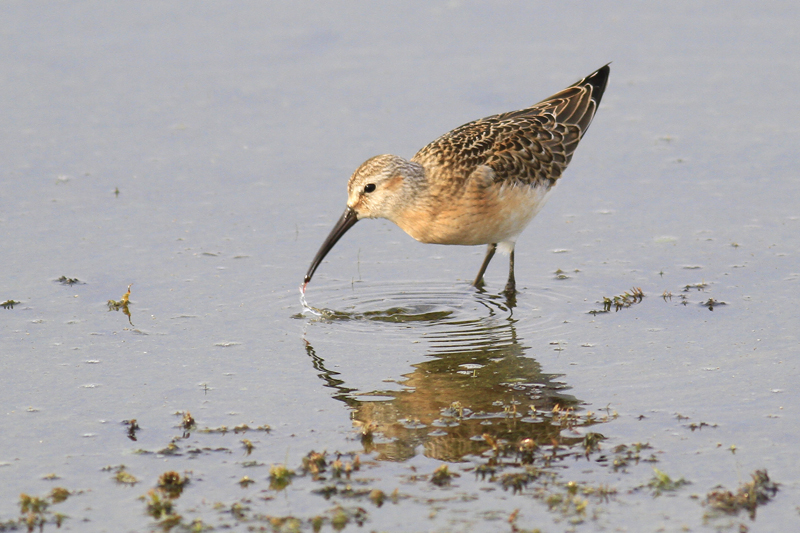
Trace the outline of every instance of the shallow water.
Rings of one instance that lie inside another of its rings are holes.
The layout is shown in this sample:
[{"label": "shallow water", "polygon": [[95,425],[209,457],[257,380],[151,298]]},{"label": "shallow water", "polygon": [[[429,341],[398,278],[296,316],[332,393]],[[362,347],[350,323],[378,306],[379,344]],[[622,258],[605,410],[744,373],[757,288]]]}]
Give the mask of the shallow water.
[{"label": "shallow water", "polygon": [[[3,170],[0,180],[0,299],[20,302],[1,311],[0,525],[20,519],[20,493],[43,497],[58,486],[75,493],[40,516],[53,531],[56,512],[68,515],[60,529],[71,531],[148,531],[174,522],[180,527],[313,529],[312,518],[323,516],[323,530],[408,531],[509,531],[512,512],[516,528],[549,531],[738,531],[790,531],[798,528],[798,329],[799,139],[794,108],[797,7],[784,3],[558,5],[533,3],[498,5],[408,3],[398,6],[239,3],[232,6],[171,3],[120,5],[82,2],[61,5],[5,4],[0,18]],[[387,221],[362,221],[332,250],[305,295],[322,316],[304,312],[296,289],[314,254],[344,206],[346,178],[364,159],[387,151],[408,157],[430,140],[471,119],[532,104],[612,60],[611,78],[599,112],[555,194],[517,243],[517,301],[498,295],[505,281],[505,257],[493,259],[484,293],[469,288],[484,249],[420,245]],[[714,514],[703,501],[718,484],[733,491],[757,469],[766,469],[780,490],[755,516]],[[160,523],[145,511],[160,474],[174,469],[191,480]],[[644,300],[604,314],[603,301],[640,286]],[[690,484],[656,494],[653,467]],[[270,465],[284,464],[298,473],[282,491],[270,477]],[[301,470],[310,451],[327,452],[325,471]],[[130,283],[129,316],[106,303],[120,300]],[[114,481],[121,464],[138,483]],[[197,426],[181,426],[188,410]],[[455,477],[433,474],[444,464]]]}]

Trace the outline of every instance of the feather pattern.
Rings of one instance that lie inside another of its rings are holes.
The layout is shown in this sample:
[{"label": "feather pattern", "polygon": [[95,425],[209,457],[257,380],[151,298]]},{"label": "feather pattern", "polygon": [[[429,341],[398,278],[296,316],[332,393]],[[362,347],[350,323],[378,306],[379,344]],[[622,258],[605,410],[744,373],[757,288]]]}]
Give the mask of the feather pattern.
[{"label": "feather pattern", "polygon": [[449,178],[448,187],[457,188],[480,166],[485,165],[494,170],[494,182],[550,188],[554,185],[568,165],[579,142],[590,125],[602,97],[608,78],[609,66],[604,67],[543,101],[525,109],[494,115],[465,124],[438,138],[420,150],[411,160],[422,165],[430,173],[446,173]]}]

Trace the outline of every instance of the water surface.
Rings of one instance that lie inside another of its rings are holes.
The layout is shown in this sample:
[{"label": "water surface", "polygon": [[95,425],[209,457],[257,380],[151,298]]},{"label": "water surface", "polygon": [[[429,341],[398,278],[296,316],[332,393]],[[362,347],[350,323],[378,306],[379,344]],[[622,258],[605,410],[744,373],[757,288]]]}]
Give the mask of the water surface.
[{"label": "water surface", "polygon": [[[20,302],[0,311],[2,429],[0,445],[0,525],[20,519],[20,493],[44,498],[57,486],[73,493],[38,516],[54,531],[57,512],[67,516],[60,529],[71,531],[147,531],[161,528],[313,530],[317,516],[324,530],[407,531],[508,531],[513,527],[551,531],[638,531],[793,530],[798,528],[798,320],[798,132],[794,110],[797,7],[782,2],[648,5],[407,3],[400,6],[239,3],[235,5],[64,3],[7,3],[2,9],[2,174],[0,178],[0,300]],[[430,140],[469,120],[530,105],[612,60],[611,80],[595,120],[552,199],[522,236],[516,250],[518,297],[513,303],[501,296],[506,266],[497,256],[488,272],[485,293],[470,288],[484,249],[421,245],[384,220],[360,222],[330,253],[306,291],[310,305],[326,310],[322,317],[302,313],[297,287],[317,249],[344,206],[346,178],[364,159],[383,152],[409,157]],[[734,492],[758,469],[765,469],[780,488],[755,516],[712,513],[705,496],[720,485]],[[159,477],[170,470],[190,478],[170,514],[147,513]],[[635,288],[646,294],[639,303],[605,313],[603,301]],[[651,484],[655,468],[686,484],[661,492]],[[281,464],[297,472],[286,487],[270,479],[270,466]],[[128,314],[108,307],[131,285]],[[314,468],[311,452],[325,453],[325,468]],[[184,426],[187,411],[197,424]]]}]

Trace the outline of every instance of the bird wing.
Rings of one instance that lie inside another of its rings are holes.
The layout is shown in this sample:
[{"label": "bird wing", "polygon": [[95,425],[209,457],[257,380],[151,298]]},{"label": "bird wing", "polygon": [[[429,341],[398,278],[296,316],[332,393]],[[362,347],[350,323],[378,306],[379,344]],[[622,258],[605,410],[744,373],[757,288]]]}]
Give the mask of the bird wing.
[{"label": "bird wing", "polygon": [[511,184],[550,187],[558,180],[569,163],[578,144],[591,122],[606,86],[610,68],[606,66],[537,104],[525,109],[491,116],[468,123],[442,136],[421,149],[411,160],[423,165],[430,173],[446,172],[456,187],[469,177],[477,167],[484,165],[494,170],[494,182]]}]

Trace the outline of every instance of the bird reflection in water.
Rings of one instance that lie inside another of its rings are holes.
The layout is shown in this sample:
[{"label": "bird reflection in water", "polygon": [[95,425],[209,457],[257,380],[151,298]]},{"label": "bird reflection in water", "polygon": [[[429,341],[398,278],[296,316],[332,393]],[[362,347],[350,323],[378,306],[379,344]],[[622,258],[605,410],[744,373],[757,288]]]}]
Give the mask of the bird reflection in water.
[{"label": "bird reflection in water", "polygon": [[[532,455],[541,445],[556,450],[561,446],[571,447],[583,442],[583,435],[563,430],[594,423],[591,417],[575,415],[581,402],[566,391],[570,388],[559,379],[560,375],[544,373],[536,360],[525,355],[528,348],[520,342],[508,302],[484,297],[477,301],[490,308],[489,317],[434,324],[424,337],[430,342],[426,361],[412,365],[413,370],[398,382],[404,390],[376,391],[366,394],[347,387],[336,372],[327,369],[323,360],[307,341],[306,350],[325,385],[336,390],[334,397],[350,406],[354,425],[362,430],[362,442],[366,453],[374,453],[379,460],[404,461],[418,454],[421,446],[426,456],[445,461],[458,461],[468,455],[480,455],[490,450]],[[370,396],[376,396],[376,401],[364,401]]]}]

